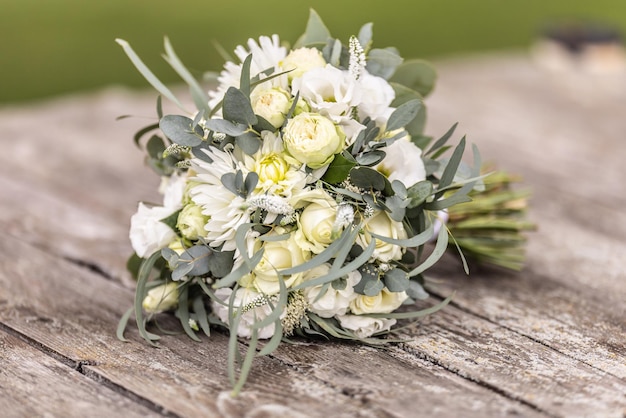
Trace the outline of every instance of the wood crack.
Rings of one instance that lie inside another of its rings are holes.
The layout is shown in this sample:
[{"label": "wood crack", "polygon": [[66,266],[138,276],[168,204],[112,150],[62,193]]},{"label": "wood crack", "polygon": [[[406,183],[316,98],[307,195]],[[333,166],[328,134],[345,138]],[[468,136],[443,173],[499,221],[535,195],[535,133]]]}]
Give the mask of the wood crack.
[{"label": "wood crack", "polygon": [[484,381],[471,376],[467,373],[462,372],[461,370],[453,367],[440,361],[434,357],[418,350],[404,343],[398,343],[398,347],[405,352],[421,360],[429,362],[444,369],[449,372],[463,379],[478,385],[496,394],[514,402],[516,402],[546,416],[554,418],[558,418],[560,416],[552,414],[538,406],[519,397],[503,389]]},{"label": "wood crack", "polygon": [[89,261],[83,260],[69,256],[62,256],[63,259],[73,264],[86,269],[95,274],[106,279],[106,280],[117,281],[115,277],[114,277],[97,264],[93,262]]},{"label": "wood crack", "polygon": [[140,396],[135,393],[128,390],[98,373],[88,366],[98,366],[97,361],[89,360],[74,360],[53,350],[24,334],[5,324],[0,321],[0,330],[18,339],[64,365],[74,370],[93,381],[120,395],[165,417],[170,418],[180,418],[180,415],[174,413],[146,398]]}]

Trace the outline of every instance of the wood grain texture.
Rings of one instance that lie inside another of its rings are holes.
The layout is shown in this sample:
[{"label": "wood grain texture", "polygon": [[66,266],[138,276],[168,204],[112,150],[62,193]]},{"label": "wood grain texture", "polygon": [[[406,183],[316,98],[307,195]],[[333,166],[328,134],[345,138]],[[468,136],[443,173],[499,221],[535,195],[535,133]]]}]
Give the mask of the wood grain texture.
[{"label": "wood grain texture", "polygon": [[[114,123],[114,117],[130,113],[153,117],[154,95],[115,90],[53,101],[32,107],[0,110],[0,139],[9,152],[0,153],[0,324],[70,364],[84,364],[82,371],[105,391],[122,392],[139,405],[150,404],[158,413],[185,416],[333,416],[394,417],[427,415],[454,416],[601,416],[621,418],[626,411],[626,278],[622,261],[626,258],[626,219],[624,190],[626,143],[620,139],[626,124],[619,111],[626,108],[626,96],[607,87],[603,80],[557,79],[533,67],[526,58],[516,55],[466,59],[438,64],[441,80],[429,102],[429,132],[440,135],[456,120],[470,141],[477,142],[485,159],[497,161],[499,166],[522,174],[534,193],[531,216],[541,227],[529,237],[528,268],[518,275],[491,268],[474,269],[469,279],[462,274],[459,262],[452,255],[430,273],[432,292],[443,297],[456,290],[454,304],[405,332],[410,342],[381,351],[358,345],[330,343],[283,346],[270,357],[257,362],[242,397],[230,399],[225,371],[226,337],[217,331],[211,339],[195,344],[182,335],[164,337],[158,350],[145,345],[134,331],[127,333],[132,343],[120,343],[114,336],[116,321],[131,301],[133,293],[123,267],[130,248],[127,237],[128,221],[139,200],[157,201],[158,179],[141,163],[142,155],[130,142],[135,129],[152,121],[135,118]],[[33,119],[48,129],[29,131]]]},{"label": "wood grain texture", "polygon": [[63,364],[19,339],[0,330],[0,394],[0,407],[1,415],[6,418],[17,417],[53,416],[66,417],[109,417],[124,411],[124,417],[149,417],[161,415],[95,382],[69,366]]}]

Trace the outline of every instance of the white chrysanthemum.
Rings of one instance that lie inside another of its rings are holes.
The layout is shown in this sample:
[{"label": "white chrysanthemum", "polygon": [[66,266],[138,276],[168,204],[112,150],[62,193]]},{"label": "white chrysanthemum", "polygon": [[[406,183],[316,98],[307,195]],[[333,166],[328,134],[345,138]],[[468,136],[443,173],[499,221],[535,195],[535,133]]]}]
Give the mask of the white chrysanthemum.
[{"label": "white chrysanthemum", "polygon": [[224,244],[223,251],[231,251],[236,249],[235,238],[236,231],[239,226],[249,221],[249,214],[245,204],[245,199],[229,191],[221,182],[221,177],[227,173],[234,173],[237,167],[234,158],[230,153],[214,148],[203,150],[213,160],[212,164],[196,158],[191,161],[197,174],[193,181],[199,183],[189,190],[193,202],[202,208],[202,213],[210,217],[204,227],[207,232],[206,237],[211,246],[217,247]]},{"label": "white chrysanthemum", "polygon": [[307,176],[301,163],[293,164],[296,161],[292,158],[286,158],[283,142],[277,135],[268,131],[262,131],[262,147],[252,156],[243,153],[237,152],[237,157],[239,158],[246,170],[255,172],[259,175],[259,180],[254,192],[254,194],[269,194],[278,195],[282,197],[289,198],[293,195],[294,191],[302,190],[306,184]]},{"label": "white chrysanthemum", "polygon": [[[286,57],[287,51],[285,47],[280,46],[280,41],[278,35],[273,35],[271,38],[266,36],[261,36],[258,42],[253,39],[249,39],[247,45],[248,49],[241,45],[237,46],[234,52],[242,63],[248,55],[252,53],[252,59],[250,69],[250,74],[252,78],[264,70],[277,67],[280,61]],[[225,93],[229,87],[240,87],[240,81],[242,64],[236,64],[230,61],[225,63],[223,70],[218,78],[219,85],[216,91],[209,91],[210,100],[208,105],[212,108],[223,99]],[[287,75],[278,77],[261,86],[265,88],[276,87],[287,88]]]},{"label": "white chrysanthemum", "polygon": [[374,168],[388,177],[389,181],[398,180],[402,182],[407,188],[426,179],[426,171],[421,156],[421,149],[414,144],[407,136],[397,140],[389,146],[384,148],[386,155],[383,161]]}]

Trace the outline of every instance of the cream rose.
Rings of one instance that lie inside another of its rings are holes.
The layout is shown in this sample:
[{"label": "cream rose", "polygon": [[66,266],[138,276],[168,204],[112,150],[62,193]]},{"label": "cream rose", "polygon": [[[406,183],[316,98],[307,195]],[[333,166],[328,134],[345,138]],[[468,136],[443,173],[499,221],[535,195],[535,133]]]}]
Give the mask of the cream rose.
[{"label": "cream rose", "polygon": [[[302,250],[295,240],[292,233],[288,239],[279,241],[269,241],[262,243],[264,251],[262,259],[255,267],[253,272],[246,280],[242,279],[242,285],[248,287],[252,286],[258,291],[268,295],[277,294],[280,289],[278,271],[294,267],[303,263],[310,259],[311,255],[309,251]],[[287,289],[298,284],[303,280],[303,273],[297,273],[284,278]],[[261,247],[260,241],[257,241],[255,251]]]},{"label": "cream rose", "polygon": [[333,230],[337,209],[337,203],[328,193],[321,189],[315,189],[299,194],[293,200],[297,203],[293,204],[296,209],[305,207],[298,219],[298,230],[294,233],[295,239],[299,246],[303,249],[318,254],[322,252],[334,239]]},{"label": "cream rose", "polygon": [[357,295],[350,303],[350,309],[352,313],[359,315],[373,313],[389,313],[395,310],[407,299],[408,295],[404,292],[390,292],[387,288],[383,288],[379,294],[375,296]]},{"label": "cream rose", "polygon": [[[363,231],[357,238],[357,243],[364,248],[368,246],[372,238],[369,232],[394,239],[407,239],[407,234],[402,222],[393,221],[384,211],[376,211],[372,217],[366,219]],[[396,245],[384,242],[376,238],[376,240],[374,252],[372,258],[385,262],[401,259],[403,254],[401,246]]]},{"label": "cream rose", "polygon": [[156,251],[165,247],[176,239],[176,234],[170,227],[160,220],[172,215],[175,210],[171,208],[163,207],[159,206],[149,207],[140,202],[136,213],[131,216],[129,237],[133,248],[137,255],[142,258],[149,256]]},{"label": "cream rose", "polygon": [[200,206],[190,203],[185,206],[179,214],[177,222],[177,227],[184,238],[191,240],[196,240],[201,237],[206,237],[207,232],[204,228],[209,218],[209,217],[202,214],[202,209]]},{"label": "cream rose", "polygon": [[254,113],[262,117],[272,124],[276,128],[281,127],[291,106],[291,98],[290,93],[279,87],[268,89],[257,89],[253,90],[250,97],[252,106]]},{"label": "cream rose", "polygon": [[160,285],[153,288],[148,291],[142,303],[143,310],[148,313],[158,313],[170,310],[176,307],[178,303],[179,292],[177,283],[171,282],[166,284]]},{"label": "cream rose", "polygon": [[395,319],[372,318],[363,316],[349,315],[346,315],[337,317],[342,327],[345,329],[353,331],[358,338],[367,338],[378,332],[387,331],[396,323]]},{"label": "cream rose", "polygon": [[327,63],[318,49],[302,47],[292,51],[278,64],[286,71],[292,70],[288,73],[289,81],[300,77],[305,73],[315,68],[324,67]]},{"label": "cream rose", "polygon": [[[269,304],[265,303],[246,310],[241,316],[237,330],[237,335],[247,338],[251,338],[252,330],[251,326],[257,321],[263,320],[273,311]],[[221,288],[216,290],[215,294],[226,306],[216,301],[212,301],[212,308],[221,321],[230,326],[231,320],[228,305],[232,292],[232,288]],[[234,309],[243,307],[254,302],[262,301],[263,296],[251,289],[241,288],[236,291],[234,302]],[[258,338],[263,339],[271,338],[275,330],[275,323],[271,324],[258,330]]]},{"label": "cream rose", "polygon": [[[356,296],[353,287],[360,281],[361,275],[356,271],[348,274],[346,281],[346,288],[339,290],[335,289],[332,285],[328,287],[325,293],[321,297],[319,294],[323,287],[323,285],[305,288],[304,294],[309,303],[309,310],[323,318],[330,318],[337,315],[345,315],[348,309],[350,303]],[[329,264],[324,264],[306,272],[304,279],[305,281],[317,278],[327,274],[330,268]]]},{"label": "cream rose", "polygon": [[302,113],[289,120],[284,130],[283,139],[285,147],[291,156],[310,167],[315,169],[328,165],[333,159],[335,154],[341,152],[345,143],[345,136],[341,129],[330,120],[320,114],[312,113]]}]

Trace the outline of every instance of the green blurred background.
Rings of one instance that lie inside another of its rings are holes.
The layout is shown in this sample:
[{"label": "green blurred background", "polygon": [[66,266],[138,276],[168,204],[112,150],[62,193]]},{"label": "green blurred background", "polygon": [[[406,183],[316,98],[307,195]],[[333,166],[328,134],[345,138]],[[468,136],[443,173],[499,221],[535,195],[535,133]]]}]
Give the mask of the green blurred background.
[{"label": "green blurred background", "polygon": [[374,21],[374,40],[377,47],[396,46],[404,57],[434,58],[452,54],[527,47],[546,23],[554,20],[581,18],[608,23],[622,30],[626,28],[626,2],[622,0],[416,0],[359,1],[319,0],[314,2],[274,0],[255,1],[199,0],[168,1],[156,0],[0,0],[0,104],[21,102],[69,92],[91,89],[113,84],[143,87],[148,85],[132,66],[114,39],[119,37],[127,40],[163,81],[172,82],[178,79],[161,58],[163,35],[169,36],[178,54],[188,67],[199,74],[206,70],[219,70],[223,63],[212,42],[218,41],[228,52],[248,38],[266,34],[279,33],[284,41],[294,42],[304,29],[309,7],[314,7],[322,17],[334,36],[346,40],[349,35],[356,34],[362,23]]}]

